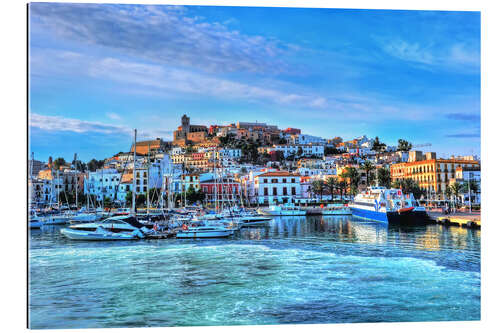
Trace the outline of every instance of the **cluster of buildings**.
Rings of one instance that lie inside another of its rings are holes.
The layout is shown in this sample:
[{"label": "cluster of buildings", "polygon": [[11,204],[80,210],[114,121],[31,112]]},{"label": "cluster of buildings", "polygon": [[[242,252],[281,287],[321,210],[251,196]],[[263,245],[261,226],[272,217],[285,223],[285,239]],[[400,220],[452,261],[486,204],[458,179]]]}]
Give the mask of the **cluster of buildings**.
[{"label": "cluster of buildings", "polygon": [[[189,190],[202,193],[206,204],[222,200],[240,204],[262,205],[312,200],[317,200],[318,196],[312,187],[315,180],[325,181],[331,177],[341,181],[346,167],[356,168],[360,174],[359,190],[363,192],[370,184],[364,166],[367,161],[373,166],[372,177],[380,167],[390,171],[391,180],[413,179],[425,193],[425,200],[447,200],[446,189],[455,182],[461,184],[472,181],[480,185],[480,162],[473,156],[461,157],[437,158],[435,153],[423,153],[419,151],[398,151],[397,147],[387,146],[381,151],[373,150],[374,139],[363,136],[346,141],[339,137],[328,139],[302,133],[300,129],[288,128],[281,130],[276,126],[263,123],[238,122],[227,125],[192,125],[188,116],[182,115],[181,124],[174,133],[172,142],[160,138],[135,143],[129,152],[119,153],[104,160],[103,167],[93,171],[78,171],[70,165],[63,165],[56,169],[50,158],[48,163],[31,160],[29,184],[32,202],[44,205],[65,201],[61,194],[81,192],[84,196],[92,196],[97,203],[106,199],[123,205],[132,191],[139,195],[146,195],[152,190],[157,191],[163,203],[175,194],[181,195]],[[471,198],[474,203],[480,203],[480,194],[475,192]],[[133,160],[134,150],[136,155],[135,164]]]}]

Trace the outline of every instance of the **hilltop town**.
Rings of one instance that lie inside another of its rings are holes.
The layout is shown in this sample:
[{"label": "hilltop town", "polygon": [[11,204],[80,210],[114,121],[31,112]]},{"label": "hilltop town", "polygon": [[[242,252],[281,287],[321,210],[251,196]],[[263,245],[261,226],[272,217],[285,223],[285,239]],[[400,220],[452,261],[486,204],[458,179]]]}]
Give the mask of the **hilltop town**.
[{"label": "hilltop town", "polygon": [[228,125],[193,125],[187,115],[182,115],[180,126],[174,132],[172,141],[157,139],[137,142],[128,152],[121,152],[100,161],[94,159],[87,163],[76,160],[68,162],[61,158],[49,159],[46,163],[32,158],[29,162],[30,171],[29,184],[31,204],[41,206],[60,204],[91,203],[96,206],[129,206],[135,189],[137,206],[168,207],[197,204],[209,206],[218,201],[251,206],[298,202],[302,203],[344,200],[372,186],[396,187],[412,193],[427,205],[435,205],[446,200],[459,204],[480,205],[480,162],[476,156],[454,156],[439,159],[434,152],[423,152],[417,148],[432,146],[428,144],[415,145],[401,138],[396,146],[385,145],[378,137],[370,138],[364,135],[347,141],[340,137],[324,138],[303,133],[299,128],[280,129],[276,126],[264,123],[238,122]]}]

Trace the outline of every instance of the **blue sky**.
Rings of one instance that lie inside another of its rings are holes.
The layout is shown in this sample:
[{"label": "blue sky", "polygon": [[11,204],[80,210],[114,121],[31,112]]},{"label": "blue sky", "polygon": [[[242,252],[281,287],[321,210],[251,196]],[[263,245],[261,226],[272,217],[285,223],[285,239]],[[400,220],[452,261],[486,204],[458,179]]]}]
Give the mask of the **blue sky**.
[{"label": "blue sky", "polygon": [[360,135],[377,136],[391,146],[401,137],[417,144],[430,142],[439,155],[480,153],[480,14],[476,12],[459,12],[221,7],[32,3],[30,7],[30,75],[30,148],[36,159],[46,160],[49,156],[71,158],[76,152],[84,162],[94,157],[100,159],[130,148],[133,138],[133,128],[137,128],[139,139],[160,137],[170,140],[182,114],[187,113],[194,124],[227,124],[238,121],[261,121],[277,125],[281,128],[298,127],[305,133],[329,138],[340,136],[347,140]]}]

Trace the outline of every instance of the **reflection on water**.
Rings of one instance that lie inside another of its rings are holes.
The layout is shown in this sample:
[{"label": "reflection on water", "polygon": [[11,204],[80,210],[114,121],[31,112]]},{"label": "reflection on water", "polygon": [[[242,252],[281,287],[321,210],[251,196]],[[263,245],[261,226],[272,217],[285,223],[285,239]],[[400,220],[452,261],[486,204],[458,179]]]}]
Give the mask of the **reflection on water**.
[{"label": "reflection on water", "polygon": [[238,236],[228,239],[192,240],[153,240],[105,242],[76,242],[61,237],[58,225],[30,231],[30,323],[32,328],[115,327],[315,323],[397,321],[480,320],[480,231],[435,225],[412,227],[389,226],[348,217],[322,216],[303,217],[276,217],[267,228],[242,229]]}]

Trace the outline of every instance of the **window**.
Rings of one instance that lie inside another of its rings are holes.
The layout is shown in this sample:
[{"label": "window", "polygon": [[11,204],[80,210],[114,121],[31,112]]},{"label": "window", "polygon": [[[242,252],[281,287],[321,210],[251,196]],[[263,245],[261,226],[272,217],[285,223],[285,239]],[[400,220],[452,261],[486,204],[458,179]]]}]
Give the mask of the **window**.
[{"label": "window", "polygon": [[143,175],[145,177],[147,177],[147,172],[144,172]]},{"label": "window", "polygon": [[139,185],[136,189],[136,192],[140,192],[140,188]]},{"label": "window", "polygon": [[273,187],[273,196],[276,196],[277,194],[277,188],[275,187]]},{"label": "window", "polygon": [[285,186],[283,189],[283,195],[288,195],[287,190],[287,189]]},{"label": "window", "polygon": [[292,193],[292,195],[296,195],[296,187],[292,187],[291,189]]},{"label": "window", "polygon": [[287,181],[286,177],[285,179],[284,177],[282,180],[283,183],[286,183]]},{"label": "window", "polygon": [[147,192],[147,187],[144,186],[143,188],[143,192]]},{"label": "window", "polygon": [[264,189],[264,195],[267,196],[268,196],[268,189],[266,186]]},{"label": "window", "polygon": [[291,181],[293,183],[295,183],[295,178],[292,178]]},{"label": "window", "polygon": [[272,178],[271,183],[278,183],[278,179],[273,179]]},{"label": "window", "polygon": [[140,177],[140,173],[138,172],[136,172],[136,176],[137,178]]},{"label": "window", "polygon": [[263,183],[268,183],[268,179],[266,178],[264,178],[263,181]]}]

